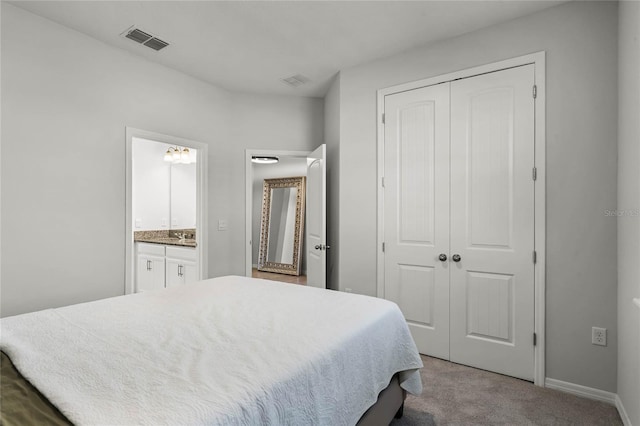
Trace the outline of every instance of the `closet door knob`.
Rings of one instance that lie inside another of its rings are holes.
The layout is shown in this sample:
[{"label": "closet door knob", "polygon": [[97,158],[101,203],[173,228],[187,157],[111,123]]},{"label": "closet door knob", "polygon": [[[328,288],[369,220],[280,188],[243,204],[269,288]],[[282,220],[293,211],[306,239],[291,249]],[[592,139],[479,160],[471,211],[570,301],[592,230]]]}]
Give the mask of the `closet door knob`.
[{"label": "closet door knob", "polygon": [[455,254],[452,256],[452,260],[455,262],[459,262],[461,260],[461,256],[459,254]]},{"label": "closet door knob", "polygon": [[443,262],[447,260],[447,255],[443,253],[439,255],[438,259]]}]

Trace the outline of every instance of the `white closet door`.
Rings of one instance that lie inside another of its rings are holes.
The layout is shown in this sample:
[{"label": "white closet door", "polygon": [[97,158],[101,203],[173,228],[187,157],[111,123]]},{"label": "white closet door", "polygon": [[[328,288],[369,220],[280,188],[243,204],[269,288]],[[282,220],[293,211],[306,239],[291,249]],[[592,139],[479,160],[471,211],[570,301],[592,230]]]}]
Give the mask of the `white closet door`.
[{"label": "white closet door", "polygon": [[452,361],[529,380],[533,380],[534,360],[533,334],[534,330],[534,185],[532,174],[534,163],[534,100],[532,94],[534,79],[534,65],[528,65],[451,82],[451,254],[460,256],[459,262],[450,262],[451,292],[451,325],[450,345]]},{"label": "white closet door", "polygon": [[398,304],[406,319],[420,353],[448,359],[449,355],[449,261],[439,261],[439,254],[448,255],[449,249],[449,82],[406,92],[390,95],[385,98],[384,199],[385,282],[384,297]]}]

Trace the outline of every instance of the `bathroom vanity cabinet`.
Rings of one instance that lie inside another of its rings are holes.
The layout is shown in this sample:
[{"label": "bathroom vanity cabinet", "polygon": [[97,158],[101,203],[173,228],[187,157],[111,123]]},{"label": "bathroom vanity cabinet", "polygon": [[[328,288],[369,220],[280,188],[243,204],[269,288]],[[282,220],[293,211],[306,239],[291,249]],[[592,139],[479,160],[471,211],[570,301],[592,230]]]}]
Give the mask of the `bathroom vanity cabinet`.
[{"label": "bathroom vanity cabinet", "polygon": [[198,280],[197,253],[196,248],[186,247],[179,247],[160,244],[136,242],[136,276],[135,291],[139,292],[160,289],[167,287],[191,283]]}]

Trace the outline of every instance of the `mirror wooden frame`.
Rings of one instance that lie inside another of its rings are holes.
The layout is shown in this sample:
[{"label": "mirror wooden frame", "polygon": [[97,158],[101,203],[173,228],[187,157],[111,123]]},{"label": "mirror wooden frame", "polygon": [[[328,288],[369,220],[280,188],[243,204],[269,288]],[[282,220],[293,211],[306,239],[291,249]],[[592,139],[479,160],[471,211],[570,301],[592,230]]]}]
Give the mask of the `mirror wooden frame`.
[{"label": "mirror wooden frame", "polygon": [[[306,177],[302,176],[300,177],[291,177],[283,178],[265,179],[263,185],[263,192],[261,225],[259,259],[257,269],[260,271],[272,272],[290,275],[300,275],[301,269],[301,258],[305,212]],[[295,226],[293,252],[293,260],[292,264],[284,263],[271,262],[267,260],[269,241],[270,218],[271,212],[271,197],[272,189],[279,188],[297,188],[295,218]]]}]

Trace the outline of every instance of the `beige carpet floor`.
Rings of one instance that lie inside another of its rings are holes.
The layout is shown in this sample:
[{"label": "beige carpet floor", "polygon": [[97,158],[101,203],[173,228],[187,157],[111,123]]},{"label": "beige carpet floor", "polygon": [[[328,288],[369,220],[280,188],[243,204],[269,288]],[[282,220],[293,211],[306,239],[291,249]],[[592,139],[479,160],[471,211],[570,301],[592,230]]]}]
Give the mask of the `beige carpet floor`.
[{"label": "beige carpet floor", "polygon": [[433,425],[623,425],[616,408],[612,405],[574,396],[563,392],[535,386],[529,382],[433,358],[422,356],[424,367],[421,372],[424,389],[423,394],[417,397],[410,395],[406,399],[403,418],[392,421],[391,426]]}]

